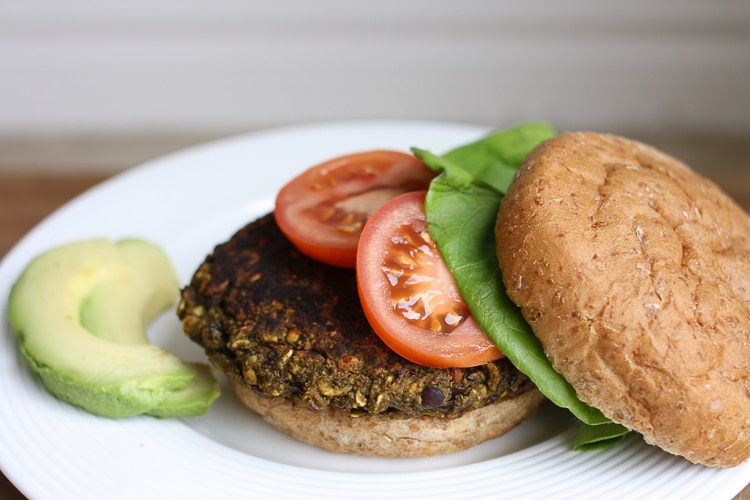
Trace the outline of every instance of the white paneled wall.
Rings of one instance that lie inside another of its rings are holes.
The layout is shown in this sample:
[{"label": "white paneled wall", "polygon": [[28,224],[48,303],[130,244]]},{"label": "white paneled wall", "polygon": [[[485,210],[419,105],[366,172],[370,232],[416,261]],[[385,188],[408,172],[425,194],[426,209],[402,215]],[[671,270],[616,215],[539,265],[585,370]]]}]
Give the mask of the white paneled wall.
[{"label": "white paneled wall", "polygon": [[156,133],[226,133],[295,122],[358,118],[416,118],[502,124],[531,119],[548,119],[560,127],[750,133],[750,0],[379,0],[375,1],[339,0],[0,0],[0,135]]}]

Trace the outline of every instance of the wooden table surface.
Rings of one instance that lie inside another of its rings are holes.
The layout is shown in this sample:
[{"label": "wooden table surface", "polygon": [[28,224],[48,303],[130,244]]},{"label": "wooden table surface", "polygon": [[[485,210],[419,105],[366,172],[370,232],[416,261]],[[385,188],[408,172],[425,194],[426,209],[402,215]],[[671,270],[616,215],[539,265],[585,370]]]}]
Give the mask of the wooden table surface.
[{"label": "wooden table surface", "polygon": [[[31,174],[0,174],[0,256],[4,255],[23,235],[46,216],[63,204],[85,190],[107,178],[105,174],[80,174],[56,175],[39,173]],[[727,177],[713,179],[722,186],[744,207],[750,208],[750,183],[736,183],[734,177]],[[0,500],[24,500],[25,498],[4,475],[0,475]],[[750,485],[734,499],[737,500],[750,500]]]}]

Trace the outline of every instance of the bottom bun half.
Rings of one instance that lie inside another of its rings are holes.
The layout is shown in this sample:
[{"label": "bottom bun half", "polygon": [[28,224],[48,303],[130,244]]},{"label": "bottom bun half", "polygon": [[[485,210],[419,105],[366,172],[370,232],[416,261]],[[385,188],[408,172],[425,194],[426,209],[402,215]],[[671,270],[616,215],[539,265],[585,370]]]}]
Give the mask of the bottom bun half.
[{"label": "bottom bun half", "polygon": [[345,411],[333,409],[314,410],[304,406],[294,404],[291,400],[283,398],[263,398],[241,383],[232,381],[233,388],[240,401],[270,424],[298,440],[332,452],[394,458],[422,457],[459,452],[504,434],[535,413],[545,398],[535,389],[506,400],[474,410],[460,417],[449,419],[431,416],[424,416],[412,418],[391,418],[381,415],[363,415],[353,416]]}]

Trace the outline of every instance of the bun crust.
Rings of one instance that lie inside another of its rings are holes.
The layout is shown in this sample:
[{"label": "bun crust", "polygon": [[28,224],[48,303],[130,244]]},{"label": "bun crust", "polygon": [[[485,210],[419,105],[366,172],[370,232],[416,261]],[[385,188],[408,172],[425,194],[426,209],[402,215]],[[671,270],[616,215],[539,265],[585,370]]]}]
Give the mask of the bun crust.
[{"label": "bun crust", "polygon": [[589,133],[566,133],[542,144],[526,159],[501,205],[496,228],[498,257],[509,296],[519,305],[556,369],[573,385],[580,398],[616,422],[642,434],[646,441],[693,462],[716,467],[735,467],[750,456],[750,220],[747,214],[713,183],[697,174],[681,162],[642,143],[614,136]]},{"label": "bun crust", "polygon": [[352,417],[347,411],[330,408],[315,410],[294,403],[288,398],[264,398],[241,383],[233,381],[233,387],[240,401],[275,427],[296,439],[332,452],[395,458],[421,457],[462,451],[485,441],[502,435],[536,412],[544,398],[538,390],[531,390],[511,399],[506,399],[494,404],[476,409],[458,418],[448,419],[431,416],[424,416],[413,418],[392,418],[375,414]]}]

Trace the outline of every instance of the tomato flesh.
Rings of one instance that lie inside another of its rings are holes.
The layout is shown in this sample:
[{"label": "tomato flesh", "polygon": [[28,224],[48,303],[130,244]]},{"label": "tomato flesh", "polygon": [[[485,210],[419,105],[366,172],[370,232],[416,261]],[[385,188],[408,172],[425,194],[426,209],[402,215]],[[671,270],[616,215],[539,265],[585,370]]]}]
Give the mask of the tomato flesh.
[{"label": "tomato flesh", "polygon": [[436,174],[412,155],[396,151],[378,150],[341,156],[314,166],[293,179],[278,192],[274,211],[277,223],[289,240],[305,255],[330,265],[355,268],[356,251],[362,229],[369,218],[383,203],[405,192],[426,189]]},{"label": "tomato flesh", "polygon": [[366,315],[373,329],[390,348],[406,359],[426,366],[442,368],[477,366],[500,358],[503,354],[480,329],[462,298],[453,278],[428,231],[424,210],[425,190],[403,194],[387,202],[372,215],[363,229],[358,250],[356,270],[359,295]]}]

